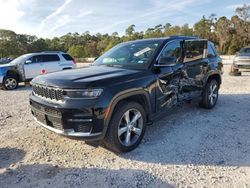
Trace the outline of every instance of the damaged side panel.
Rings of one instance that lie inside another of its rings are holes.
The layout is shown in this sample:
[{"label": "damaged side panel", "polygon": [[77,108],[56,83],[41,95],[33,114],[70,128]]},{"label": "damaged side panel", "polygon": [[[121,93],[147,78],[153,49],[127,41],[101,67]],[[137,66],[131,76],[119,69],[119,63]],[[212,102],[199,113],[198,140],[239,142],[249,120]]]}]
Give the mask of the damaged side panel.
[{"label": "damaged side panel", "polygon": [[167,67],[163,69],[160,75],[158,75],[157,84],[157,89],[158,87],[157,94],[157,103],[158,111],[162,111],[166,109],[168,109],[176,105],[178,102],[179,83],[180,77],[181,75],[173,70],[173,68],[169,67]]}]

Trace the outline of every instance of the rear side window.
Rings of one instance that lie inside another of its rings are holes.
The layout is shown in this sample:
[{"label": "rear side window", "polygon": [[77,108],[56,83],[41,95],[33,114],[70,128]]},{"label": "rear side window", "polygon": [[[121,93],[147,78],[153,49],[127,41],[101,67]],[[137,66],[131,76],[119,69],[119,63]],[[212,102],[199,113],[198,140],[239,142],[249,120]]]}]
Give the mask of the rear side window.
[{"label": "rear side window", "polygon": [[190,41],[185,41],[184,47],[185,45],[185,57],[184,62],[188,62],[198,60],[203,58],[204,56],[204,50],[206,47],[207,42],[202,40],[194,40]]},{"label": "rear side window", "polygon": [[32,57],[29,59],[33,62],[31,63],[38,63],[43,62],[43,56],[41,55],[36,55]]},{"label": "rear side window", "polygon": [[240,50],[239,53],[243,54],[246,53],[250,53],[250,48],[244,48]]},{"label": "rear side window", "polygon": [[54,54],[50,54],[46,55],[43,55],[43,62],[49,62],[60,61],[60,59],[58,55]]},{"label": "rear side window", "polygon": [[73,61],[73,59],[70,55],[66,54],[62,54],[62,56],[63,56],[65,60],[69,61]]}]

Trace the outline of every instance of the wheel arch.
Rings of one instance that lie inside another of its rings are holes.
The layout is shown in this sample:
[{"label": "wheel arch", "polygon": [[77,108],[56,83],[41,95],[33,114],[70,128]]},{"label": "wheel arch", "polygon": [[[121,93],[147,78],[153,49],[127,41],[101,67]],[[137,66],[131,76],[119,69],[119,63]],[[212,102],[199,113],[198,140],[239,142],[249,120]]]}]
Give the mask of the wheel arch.
[{"label": "wheel arch", "polygon": [[6,73],[5,77],[12,76],[16,76],[18,82],[20,82],[22,79],[21,75],[15,70],[8,70]]},{"label": "wheel arch", "polygon": [[217,73],[216,73],[209,75],[207,78],[206,83],[211,80],[214,79],[218,82],[219,86],[220,86],[222,82],[221,75]]},{"label": "wheel arch", "polygon": [[147,91],[143,90],[134,90],[136,91],[131,91],[129,92],[116,95],[111,101],[109,106],[108,107],[107,112],[106,110],[107,115],[105,115],[104,124],[105,125],[104,130],[104,135],[105,137],[111,119],[115,110],[115,109],[120,102],[129,101],[133,101],[139,103],[144,109],[146,113],[147,121],[148,122],[150,121],[152,112],[152,106],[151,104],[149,95]]}]

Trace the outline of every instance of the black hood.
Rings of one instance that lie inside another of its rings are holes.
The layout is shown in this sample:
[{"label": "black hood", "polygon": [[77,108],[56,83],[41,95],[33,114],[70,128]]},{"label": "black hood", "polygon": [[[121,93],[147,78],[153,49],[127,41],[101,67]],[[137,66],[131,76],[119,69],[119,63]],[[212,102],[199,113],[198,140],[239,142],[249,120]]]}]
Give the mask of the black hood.
[{"label": "black hood", "polygon": [[[126,69],[113,67],[101,66],[90,66],[88,67],[71,70],[67,70],[48,74],[36,77],[32,81],[33,84],[37,83],[38,84],[62,88],[80,88],[97,87],[101,87],[104,85],[113,84],[126,81],[130,79],[134,79],[137,74],[137,73],[142,72],[142,71],[130,69]],[[126,76],[126,80],[124,80],[124,76]]]}]

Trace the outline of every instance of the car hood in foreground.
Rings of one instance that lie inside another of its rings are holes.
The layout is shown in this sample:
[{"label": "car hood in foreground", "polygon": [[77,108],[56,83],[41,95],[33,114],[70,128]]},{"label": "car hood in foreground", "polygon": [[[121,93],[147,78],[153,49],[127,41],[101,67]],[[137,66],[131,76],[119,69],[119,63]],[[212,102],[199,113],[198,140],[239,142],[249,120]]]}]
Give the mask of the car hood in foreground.
[{"label": "car hood in foreground", "polygon": [[[143,72],[143,71],[131,69],[127,69],[111,67],[103,66],[89,66],[89,67],[71,70],[67,70],[40,76],[37,77],[32,80],[32,84],[37,84],[50,86],[54,87],[65,88],[79,88],[98,87],[107,86],[109,85],[134,79],[137,74]],[[126,76],[125,78],[123,77]]]}]

